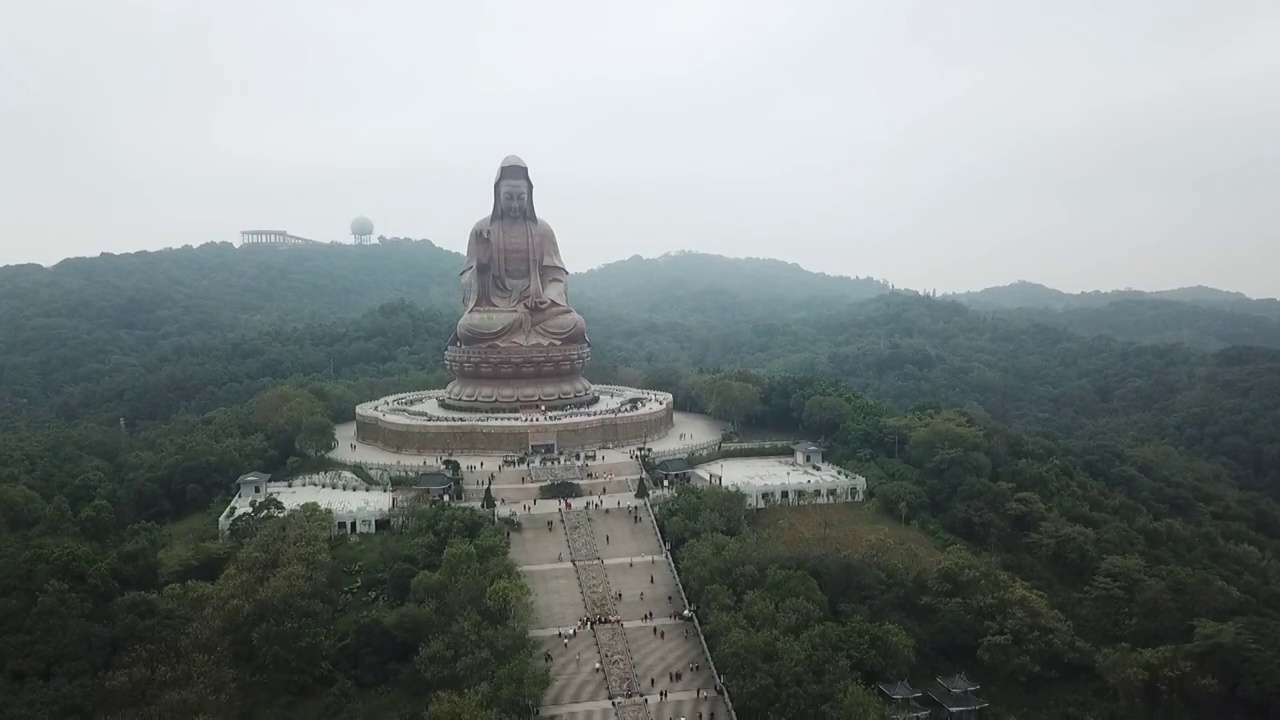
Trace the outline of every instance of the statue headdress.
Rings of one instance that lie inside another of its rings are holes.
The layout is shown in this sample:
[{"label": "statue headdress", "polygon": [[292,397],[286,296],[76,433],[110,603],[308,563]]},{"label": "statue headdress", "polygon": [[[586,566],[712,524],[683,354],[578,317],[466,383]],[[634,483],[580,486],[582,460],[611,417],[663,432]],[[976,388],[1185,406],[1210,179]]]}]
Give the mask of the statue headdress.
[{"label": "statue headdress", "polygon": [[498,220],[501,216],[500,200],[498,188],[498,183],[503,180],[522,180],[528,185],[527,218],[537,224],[537,217],[534,204],[533,186],[526,163],[519,156],[509,155],[502,162],[495,178],[493,193],[494,198],[491,219]]}]

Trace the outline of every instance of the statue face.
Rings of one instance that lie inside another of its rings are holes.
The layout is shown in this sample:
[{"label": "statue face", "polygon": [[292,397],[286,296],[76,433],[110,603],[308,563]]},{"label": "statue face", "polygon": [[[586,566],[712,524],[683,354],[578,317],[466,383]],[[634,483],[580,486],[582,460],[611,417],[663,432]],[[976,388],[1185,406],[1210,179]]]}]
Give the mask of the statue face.
[{"label": "statue face", "polygon": [[521,180],[503,180],[498,183],[499,202],[503,216],[508,219],[521,219],[526,216],[528,205],[528,184]]}]

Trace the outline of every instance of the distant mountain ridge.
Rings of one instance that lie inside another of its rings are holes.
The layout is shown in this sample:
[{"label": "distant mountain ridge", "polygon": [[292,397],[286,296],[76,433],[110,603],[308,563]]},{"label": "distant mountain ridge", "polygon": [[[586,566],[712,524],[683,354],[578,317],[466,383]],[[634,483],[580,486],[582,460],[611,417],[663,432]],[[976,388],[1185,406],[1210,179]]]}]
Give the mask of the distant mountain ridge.
[{"label": "distant mountain ridge", "polygon": [[1253,299],[1243,293],[1204,286],[1193,286],[1157,291],[1122,290],[1069,293],[1025,280],[1006,285],[991,287],[983,290],[949,294],[944,297],[975,307],[998,308],[1035,308],[1064,309],[1084,307],[1095,307],[1118,301],[1141,299],[1164,300],[1216,307],[1231,306],[1237,310],[1271,316],[1280,314],[1280,301],[1273,299]]},{"label": "distant mountain ridge", "polygon": [[[459,278],[462,256],[426,241],[389,241],[369,247],[323,245],[272,249],[215,244],[159,251],[66,260],[50,268],[31,265],[0,267],[0,336],[21,347],[34,329],[47,341],[53,327],[61,343],[92,336],[106,324],[123,323],[121,329],[157,340],[212,331],[211,322],[226,322],[232,315],[211,316],[205,309],[210,303],[234,310],[240,321],[287,324],[355,316],[388,301],[406,300],[437,314],[448,324],[461,309]],[[639,255],[572,275],[569,297],[600,340],[638,315],[682,320],[690,314],[751,319],[763,339],[770,337],[772,326],[815,313],[844,313],[851,305],[889,294],[920,295],[880,279],[823,274],[777,259],[739,258],[685,251],[648,258]],[[1138,342],[1179,342],[1210,349],[1233,345],[1280,347],[1280,302],[1202,286],[1150,292],[1130,290],[1073,294],[1025,281],[978,291],[939,296],[981,312],[1016,317],[1068,329],[1083,335],[1106,335]],[[631,331],[662,334],[669,326],[648,326]],[[702,342],[696,332],[682,339],[687,343]]]},{"label": "distant mountain ridge", "polygon": [[576,274],[570,279],[570,299],[575,304],[604,310],[616,306],[619,312],[665,309],[670,312],[713,312],[720,306],[759,306],[762,313],[779,303],[845,303],[869,299],[893,291],[892,285],[880,280],[813,273],[796,264],[773,259],[737,258],[694,252],[676,252],[652,258],[636,256]]}]

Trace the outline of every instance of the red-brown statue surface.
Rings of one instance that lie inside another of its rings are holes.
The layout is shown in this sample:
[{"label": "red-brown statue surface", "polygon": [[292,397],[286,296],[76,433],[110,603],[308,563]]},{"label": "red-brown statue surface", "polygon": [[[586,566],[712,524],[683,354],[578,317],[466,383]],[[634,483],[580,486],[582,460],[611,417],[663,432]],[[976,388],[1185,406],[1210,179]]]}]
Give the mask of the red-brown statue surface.
[{"label": "red-brown statue surface", "polygon": [[466,259],[462,272],[464,312],[446,347],[445,364],[457,378],[447,389],[447,402],[464,408],[506,411],[532,407],[563,407],[589,404],[596,398],[580,372],[591,355],[584,320],[568,303],[566,270],[554,232],[536,213],[528,168],[520,158],[509,155],[501,164],[494,184],[492,212],[475,224],[469,236]]}]

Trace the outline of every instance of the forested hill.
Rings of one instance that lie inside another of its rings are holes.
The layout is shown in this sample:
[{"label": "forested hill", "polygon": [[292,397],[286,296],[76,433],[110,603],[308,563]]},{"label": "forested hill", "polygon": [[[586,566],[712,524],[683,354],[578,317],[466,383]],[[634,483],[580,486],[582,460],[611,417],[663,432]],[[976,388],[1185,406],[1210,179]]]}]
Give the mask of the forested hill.
[{"label": "forested hill", "polygon": [[[767,330],[769,321],[787,321],[783,311],[811,316],[847,306],[850,302],[888,294],[897,290],[887,282],[870,278],[851,278],[810,272],[796,265],[774,260],[729,258],[695,253],[678,253],[650,259],[636,257],[587,272],[573,278],[574,301],[604,313],[669,313],[672,308],[686,308],[695,313],[751,315]],[[1208,350],[1243,344],[1280,348],[1280,300],[1252,300],[1241,294],[1200,287],[1147,293],[1134,291],[1084,293],[1072,295],[1031,283],[1018,283],[977,292],[945,296],[982,312],[1062,327],[1083,335],[1102,335],[1144,343],[1183,343]]]},{"label": "forested hill", "polygon": [[[93,344],[103,357],[131,357],[130,344],[148,344],[178,337],[196,339],[214,333],[272,324],[294,324],[356,316],[382,303],[405,300],[427,310],[457,312],[461,255],[426,242],[392,242],[366,247],[329,245],[282,248],[237,248],[225,242],[163,251],[69,259],[49,268],[32,265],[0,267],[0,335],[11,348],[36,356],[49,345]],[[586,314],[713,314],[725,309],[754,323],[788,322],[788,313],[818,314],[895,291],[886,281],[817,274],[783,261],[681,252],[654,258],[635,257],[574,275],[570,297]],[[1125,292],[1068,294],[1030,283],[1017,284],[947,297],[978,309],[1064,327],[1084,335],[1107,335],[1140,342],[1180,342],[1211,349],[1238,344],[1280,348],[1280,301],[1258,300],[1209,288],[1188,288],[1160,293]],[[591,323],[596,334],[603,328],[599,321]]]},{"label": "forested hill", "polygon": [[1253,300],[1242,293],[1221,290],[1203,286],[1187,287],[1161,291],[1145,291],[1129,290],[1068,293],[1033,282],[1020,281],[1011,284],[974,291],[947,295],[947,297],[972,306],[993,309],[1032,308],[1061,309],[1102,306],[1116,301],[1146,299],[1165,300],[1218,307],[1234,305],[1243,310],[1250,303],[1255,303],[1261,315],[1280,309],[1280,304],[1273,300]]},{"label": "forested hill", "polygon": [[1131,290],[1067,293],[1035,283],[1022,281],[1007,285],[944,296],[974,308],[1061,326],[1083,334],[1104,335],[1146,343],[1178,342],[1211,349],[1234,345],[1280,346],[1280,301],[1272,298],[1253,299],[1241,293],[1200,286],[1148,292]]},{"label": "forested hill", "polygon": [[[863,280],[817,276],[786,263],[677,255],[620,262],[573,277],[570,297],[588,321],[595,352],[590,379],[671,390],[681,408],[710,413],[743,428],[806,436],[832,447],[832,459],[866,472],[877,507],[968,549],[919,577],[835,563],[824,576],[842,591],[813,606],[861,616],[933,660],[919,667],[966,668],[1002,687],[1026,687],[1027,717],[1276,717],[1280,583],[1280,349],[1242,346],[1211,350],[1184,344],[1145,344],[1067,330],[1059,318],[1088,311],[1130,333],[1126,314],[1160,303],[1172,332],[1197,331],[1196,312],[1222,324],[1258,316],[1167,301],[1140,300],[1064,311],[984,310]],[[431,717],[480,717],[500,689],[512,705],[541,695],[540,676],[516,641],[526,628],[472,614],[494,588],[464,578],[501,577],[505,537],[442,515],[404,552],[382,553],[368,567],[330,552],[323,529],[302,517],[236,543],[180,542],[175,518],[209,529],[233,478],[250,470],[297,473],[332,446],[333,423],[352,419],[356,403],[393,392],[442,385],[441,350],[459,314],[459,255],[422,242],[367,247],[234,248],[222,245],[0,269],[0,603],[0,689],[15,717],[391,717],[367,702],[431,709]],[[832,639],[782,603],[788,623],[760,623],[754,600],[742,606],[752,625],[824,639],[781,655],[742,635],[725,662],[746,656],[790,695],[815,677],[884,678],[862,631]],[[817,657],[819,674],[794,683],[795,657]],[[798,587],[730,568],[735,592],[749,589],[750,574],[774,587]],[[824,648],[860,656],[856,664],[832,663]],[[360,595],[379,607],[372,616],[346,602]],[[1080,697],[1094,698],[1098,713],[1069,710]],[[484,674],[495,656],[512,659],[506,671]],[[467,711],[444,712],[447,702],[467,701]],[[868,716],[805,712],[796,717]]]},{"label": "forested hill", "polygon": [[258,321],[280,322],[311,321],[359,314],[381,303],[404,299],[424,307],[459,305],[458,273],[462,256],[424,241],[363,246],[325,245],[268,248],[217,243],[160,251],[68,259],[50,268],[33,265],[0,267],[0,330],[8,341],[19,322],[35,322],[57,332],[76,332],[79,340],[91,339],[94,327],[110,327],[128,331],[182,333],[240,327]]},{"label": "forested hill", "polygon": [[734,258],[694,252],[679,252],[652,258],[633,257],[582,273],[573,278],[571,291],[592,304],[610,298],[622,298],[629,303],[639,302],[644,307],[671,307],[673,303],[683,301],[705,302],[708,297],[721,296],[736,303],[749,302],[764,306],[777,301],[802,301],[816,304],[866,299],[890,292],[893,288],[882,280],[836,276],[808,271],[796,264],[771,259],[749,258]]},{"label": "forested hill", "polygon": [[[1190,341],[1209,332],[1258,346],[1280,347],[1280,335],[1259,316],[1167,301],[1129,300],[1096,308],[986,312],[944,299],[888,290],[878,281],[816,275],[790,264],[685,253],[653,259],[634,258],[573,276],[570,297],[588,321],[596,356],[589,374],[596,381],[636,381],[638,373],[657,366],[756,371],[834,378],[900,409],[929,405],[974,408],[1022,430],[1054,432],[1077,441],[1123,437],[1168,444],[1221,464],[1242,485],[1280,495],[1280,351],[1236,347],[1210,352],[1188,345],[1140,345],[1092,333],[1100,328],[1122,337],[1137,334]],[[439,355],[459,312],[459,255],[425,242],[356,247],[233,248],[227,244],[67,261],[49,269],[26,266],[0,269],[0,419],[39,418],[115,423],[120,417],[143,424],[238,403],[290,377],[439,377]]]}]

